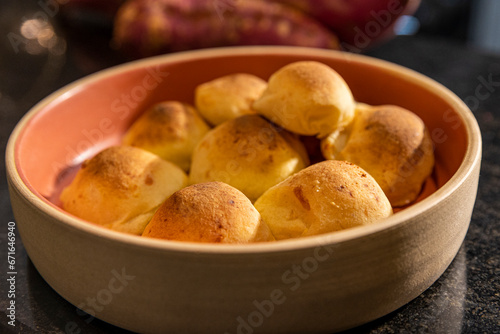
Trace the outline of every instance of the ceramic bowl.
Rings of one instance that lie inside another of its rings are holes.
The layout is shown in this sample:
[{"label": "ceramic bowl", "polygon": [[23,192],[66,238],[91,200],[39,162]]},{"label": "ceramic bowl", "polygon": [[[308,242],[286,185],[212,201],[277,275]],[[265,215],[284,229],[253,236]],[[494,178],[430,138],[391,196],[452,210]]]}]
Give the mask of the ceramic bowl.
[{"label": "ceramic bowl", "polygon": [[[11,200],[20,235],[31,260],[46,282],[66,300],[93,316],[128,330],[150,333],[327,333],[351,328],[378,318],[406,304],[427,289],[445,270],[455,256],[465,237],[476,197],[481,155],[480,131],[473,115],[460,99],[440,84],[414,71],[383,61],[364,56],[324,50],[288,47],[238,47],[179,53],[132,62],[88,76],[54,93],[38,104],[22,119],[11,135],[6,154],[7,169]],[[159,101],[173,99],[192,103],[194,89],[198,84],[220,76],[236,72],[247,72],[266,78],[277,69],[291,62],[305,59],[320,61],[332,67],[344,77],[358,101],[373,104],[395,104],[410,109],[421,117],[428,127],[435,145],[436,166],[433,176],[437,189],[424,199],[377,224],[312,237],[249,245],[216,245],[145,239],[108,230],[81,220],[67,213],[58,206],[58,192],[71,178],[81,161],[104,147],[117,143],[127,128],[144,108]]]}]

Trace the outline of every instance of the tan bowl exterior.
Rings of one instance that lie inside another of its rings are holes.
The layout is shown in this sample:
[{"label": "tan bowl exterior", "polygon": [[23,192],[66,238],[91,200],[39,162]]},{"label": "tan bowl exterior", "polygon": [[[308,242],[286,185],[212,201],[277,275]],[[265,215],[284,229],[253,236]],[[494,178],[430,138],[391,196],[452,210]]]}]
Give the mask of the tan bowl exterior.
[{"label": "tan bowl exterior", "polygon": [[231,53],[263,53],[274,55],[294,54],[306,56],[317,54],[327,57],[345,57],[397,70],[405,80],[414,80],[443,96],[461,117],[467,134],[467,149],[461,166],[448,182],[429,197],[379,224],[314,237],[251,245],[211,245],[151,240],[106,230],[70,216],[36,195],[23,181],[17,170],[14,154],[16,140],[31,117],[52,100],[71,86],[41,102],[21,121],[11,136],[7,149],[6,161],[11,200],[19,231],[27,252],[40,274],[63,298],[98,318],[125,329],[146,333],[324,333],[343,330],[368,322],[397,309],[422,293],[443,273],[455,256],[467,232],[477,192],[481,153],[480,132],[472,113],[455,95],[428,78],[398,66],[353,55],[342,55],[329,51],[282,47],[255,47],[198,51],[151,59],[145,62],[166,61],[178,62],[186,58],[206,57]]}]

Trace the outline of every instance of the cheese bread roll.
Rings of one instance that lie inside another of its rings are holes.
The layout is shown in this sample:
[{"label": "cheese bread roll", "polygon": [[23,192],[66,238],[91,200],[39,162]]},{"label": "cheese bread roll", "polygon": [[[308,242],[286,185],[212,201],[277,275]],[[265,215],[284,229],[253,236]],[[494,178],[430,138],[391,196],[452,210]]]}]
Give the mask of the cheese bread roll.
[{"label": "cheese bread roll", "polygon": [[162,158],[172,162],[180,167],[185,171],[189,170],[192,152],[197,144],[210,128],[193,107],[187,104],[176,101],[166,101],[154,105],[143,113],[132,125],[124,136],[122,144],[141,148],[156,154]]},{"label": "cheese bread roll", "polygon": [[265,89],[267,85],[266,81],[254,75],[243,73],[237,73],[217,78],[200,85],[195,89],[195,106],[203,117],[212,125],[218,125],[227,120],[244,115],[257,113],[251,108],[252,104],[262,93]]},{"label": "cheese bread roll", "polygon": [[281,68],[270,77],[267,88],[259,99],[254,102],[253,107],[256,111],[275,123],[290,131],[302,135],[315,135],[319,137],[324,137],[338,128],[345,126],[350,123],[354,116],[355,105],[352,93],[343,78],[335,71],[327,65],[313,61],[302,61],[292,63]]},{"label": "cheese bread roll", "polygon": [[210,131],[200,142],[193,153],[190,177],[190,184],[214,181],[220,181],[229,184],[243,192],[253,202],[270,187],[278,183],[308,165],[308,158],[303,144],[294,136],[286,131],[274,128],[271,124],[258,115],[246,115],[225,122]]},{"label": "cheese bread roll", "polygon": [[393,105],[371,106],[364,104],[358,104],[355,119],[350,127],[333,133],[322,141],[321,148],[325,158],[349,161],[361,167],[374,177],[384,191],[394,208],[411,203],[417,198],[425,181],[433,171],[434,162],[433,143],[423,121],[417,115],[406,109]]},{"label": "cheese bread roll", "polygon": [[310,166],[290,177],[268,190],[255,202],[255,206],[277,240],[322,234],[368,224],[374,223],[392,214],[392,208],[383,191],[373,178],[361,168],[349,162],[332,160],[327,160]]},{"label": "cheese bread roll", "polygon": [[177,166],[160,158],[153,154],[141,149],[127,146],[117,146],[105,149],[92,158],[84,162],[70,185],[64,189],[60,197],[64,210],[80,218],[113,230],[140,235],[160,204],[173,193],[187,185],[187,175]]},{"label": "cheese bread roll", "polygon": [[259,213],[245,195],[236,189],[222,182],[210,182],[192,185],[177,191],[161,205],[144,231],[143,236],[147,237],[173,240],[212,243],[243,243],[275,240],[267,226],[262,220]]}]

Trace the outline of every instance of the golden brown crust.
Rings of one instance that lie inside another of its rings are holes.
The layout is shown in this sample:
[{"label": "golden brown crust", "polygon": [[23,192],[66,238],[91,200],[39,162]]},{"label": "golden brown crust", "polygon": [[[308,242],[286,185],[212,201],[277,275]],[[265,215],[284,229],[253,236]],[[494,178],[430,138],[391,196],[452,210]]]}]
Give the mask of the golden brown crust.
[{"label": "golden brown crust", "polygon": [[113,147],[99,153],[91,159],[87,160],[82,163],[79,177],[92,179],[101,186],[106,188],[113,189],[117,196],[127,196],[136,191],[142,177],[145,184],[153,182],[149,174],[144,175],[143,170],[138,162],[143,159],[142,152],[126,147]]},{"label": "golden brown crust", "polygon": [[192,151],[201,138],[209,131],[209,127],[194,108],[187,104],[176,101],[164,101],[153,106],[147,110],[134,122],[125,135],[123,141],[124,145],[128,145],[138,147],[149,151],[158,155],[162,158],[176,164],[186,171],[189,169]]},{"label": "golden brown crust", "polygon": [[189,186],[176,192],[161,205],[144,231],[143,236],[148,237],[182,241],[221,243],[242,243],[274,240],[268,228],[261,219],[260,215],[243,193],[232,187],[221,182],[208,182]]},{"label": "golden brown crust", "polygon": [[190,174],[190,184],[214,181],[221,181],[227,183],[243,192],[251,201],[255,201],[260,195],[270,187],[303,168],[308,164],[307,155],[302,143],[294,136],[283,131],[275,128],[268,122],[258,115],[246,115],[228,121],[220,125],[208,133],[199,144],[193,154],[193,161]]},{"label": "golden brown crust", "polygon": [[195,89],[195,104],[201,115],[212,125],[218,125],[230,119],[249,114],[255,114],[255,111],[251,107],[254,101],[260,96],[267,86],[266,82],[260,78],[250,74],[244,73],[237,73],[217,78],[200,85]]},{"label": "golden brown crust", "polygon": [[135,234],[140,234],[156,209],[164,200],[174,192],[187,184],[187,177],[181,169],[151,153],[138,148],[123,146],[118,146],[105,149],[92,158],[84,162],[71,184],[62,191],[61,200],[64,209],[78,217],[114,230]]},{"label": "golden brown crust", "polygon": [[[322,150],[326,159],[340,159],[350,161],[360,166],[373,176],[381,186],[394,207],[405,205],[416,199],[425,180],[431,174],[434,162],[433,145],[429,134],[422,120],[415,114],[401,107],[390,105],[376,106],[360,105],[357,109],[356,116],[351,128],[345,130],[344,134],[339,135],[335,133],[322,141]],[[343,135],[348,138],[340,145],[338,144]]]},{"label": "golden brown crust", "polygon": [[313,61],[302,61],[292,63],[281,68],[270,77],[267,88],[259,99],[254,102],[253,107],[256,111],[275,123],[292,132],[302,135],[316,135],[324,137],[336,129],[350,123],[354,115],[354,100],[351,92],[345,81],[336,71],[324,64]]},{"label": "golden brown crust", "polygon": [[349,162],[333,160],[327,160],[308,167],[268,190],[256,201],[255,206],[271,230],[277,240],[319,234],[336,231],[356,226],[373,223],[392,214],[392,209],[390,204],[380,187],[372,177],[361,168]]}]

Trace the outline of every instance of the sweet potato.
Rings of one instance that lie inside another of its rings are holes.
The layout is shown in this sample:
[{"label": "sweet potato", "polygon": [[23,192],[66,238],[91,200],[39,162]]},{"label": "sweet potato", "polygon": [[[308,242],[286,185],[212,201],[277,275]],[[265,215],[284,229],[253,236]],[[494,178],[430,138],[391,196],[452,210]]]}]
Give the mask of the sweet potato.
[{"label": "sweet potato", "polygon": [[402,15],[412,13],[418,6],[421,0],[318,0],[314,1],[306,0],[269,0],[279,3],[287,4],[296,8],[316,19],[337,34],[345,49],[352,51],[360,51],[377,42],[393,34],[393,25],[397,18]]},{"label": "sweet potato", "polygon": [[129,0],[120,8],[115,19],[113,40],[116,46],[137,58],[181,50],[233,45],[290,45],[337,49],[339,45],[337,37],[326,28],[298,10],[282,4],[260,0]]}]

